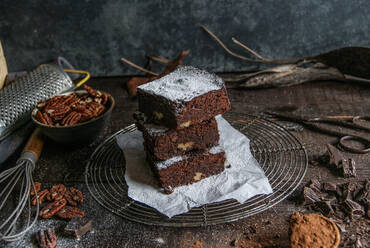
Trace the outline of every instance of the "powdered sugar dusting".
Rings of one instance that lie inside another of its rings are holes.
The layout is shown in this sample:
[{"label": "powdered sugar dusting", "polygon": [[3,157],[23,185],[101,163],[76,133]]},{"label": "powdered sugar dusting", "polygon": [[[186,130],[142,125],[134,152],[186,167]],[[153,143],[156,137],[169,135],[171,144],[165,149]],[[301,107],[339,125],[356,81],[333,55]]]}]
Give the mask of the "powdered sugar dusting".
[{"label": "powdered sugar dusting", "polygon": [[202,95],[211,91],[223,89],[224,85],[223,80],[219,77],[206,71],[202,70],[189,66],[179,66],[175,71],[163,77],[146,84],[139,86],[138,88],[143,91],[150,94],[162,96],[163,97],[174,102],[185,102],[190,101],[194,98]]},{"label": "powdered sugar dusting", "polygon": [[219,145],[217,146],[212,147],[209,151],[209,153],[214,154],[220,153],[225,151],[223,150],[222,146]]},{"label": "powdered sugar dusting", "polygon": [[166,169],[167,168],[174,164],[183,160],[187,158],[187,156],[176,156],[162,162],[157,163],[156,166],[158,170]]},{"label": "powdered sugar dusting", "polygon": [[[183,155],[181,156],[176,156],[162,162],[157,163],[156,166],[158,170],[166,169],[167,168],[178,162],[188,159],[189,155]],[[217,145],[213,147],[207,152],[204,152],[203,155],[206,156],[210,154],[217,154],[225,151],[223,149],[220,145]]]},{"label": "powdered sugar dusting", "polygon": [[169,128],[162,126],[160,126],[152,124],[144,124],[145,127],[148,133],[152,136],[160,136],[166,134],[169,130]]}]

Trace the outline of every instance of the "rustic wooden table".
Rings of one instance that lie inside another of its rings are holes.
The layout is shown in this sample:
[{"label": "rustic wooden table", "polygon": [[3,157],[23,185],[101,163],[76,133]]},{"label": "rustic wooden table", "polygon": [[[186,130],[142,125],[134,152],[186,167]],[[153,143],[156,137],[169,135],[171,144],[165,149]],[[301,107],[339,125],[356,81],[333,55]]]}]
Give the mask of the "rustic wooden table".
[{"label": "rustic wooden table", "polygon": [[[310,211],[298,205],[295,196],[299,194],[301,187],[290,197],[274,207],[260,214],[231,223],[199,228],[175,228],[151,226],[135,223],[114,215],[100,206],[88,192],[83,175],[87,161],[95,148],[105,137],[134,122],[132,116],[137,107],[137,101],[131,99],[127,94],[124,86],[127,78],[100,78],[92,79],[89,84],[95,88],[111,93],[116,101],[116,106],[113,112],[110,125],[101,140],[91,145],[77,149],[59,145],[48,140],[34,172],[34,178],[47,186],[59,183],[78,188],[84,193],[85,201],[82,206],[87,216],[94,221],[95,231],[86,235],[79,241],[60,235],[58,247],[72,247],[76,245],[80,247],[225,247],[240,246],[244,241],[251,240],[261,243],[263,247],[289,247],[289,217],[296,211],[305,213]],[[341,115],[370,115],[370,89],[366,85],[331,82],[316,82],[287,88],[248,90],[240,90],[230,89],[229,92],[232,108],[230,116],[236,113],[246,113],[256,115],[267,110],[290,112],[312,116]],[[362,181],[369,177],[370,173],[369,165],[370,159],[370,154],[363,155],[344,153],[355,159],[358,173],[357,178],[345,179],[339,177],[326,167],[310,164],[302,185],[314,178],[333,182]],[[306,147],[310,160],[318,157],[326,152],[325,144],[329,142],[334,143],[337,139],[305,129],[293,132]],[[36,246],[35,237],[36,231],[46,227],[55,227],[58,233],[62,233],[66,221],[55,218],[48,220],[38,220],[37,225],[21,241],[6,244],[0,242],[0,247],[29,247]],[[369,235],[361,235],[358,228],[362,225],[370,226],[368,220],[350,222],[342,236],[355,242],[359,235],[365,241],[369,241]],[[19,153],[6,162],[3,168],[8,167],[15,163]]]}]

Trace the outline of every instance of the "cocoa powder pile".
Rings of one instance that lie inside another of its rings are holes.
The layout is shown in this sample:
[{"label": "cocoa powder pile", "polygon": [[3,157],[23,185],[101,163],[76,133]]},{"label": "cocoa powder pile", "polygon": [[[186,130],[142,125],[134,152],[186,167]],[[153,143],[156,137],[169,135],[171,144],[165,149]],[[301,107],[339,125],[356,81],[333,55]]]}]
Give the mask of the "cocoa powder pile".
[{"label": "cocoa powder pile", "polygon": [[299,213],[294,213],[290,219],[291,223],[291,234],[290,239],[292,248],[335,248],[339,246],[340,240],[340,234],[338,229],[336,225],[329,219],[321,215],[315,214],[300,215]]}]

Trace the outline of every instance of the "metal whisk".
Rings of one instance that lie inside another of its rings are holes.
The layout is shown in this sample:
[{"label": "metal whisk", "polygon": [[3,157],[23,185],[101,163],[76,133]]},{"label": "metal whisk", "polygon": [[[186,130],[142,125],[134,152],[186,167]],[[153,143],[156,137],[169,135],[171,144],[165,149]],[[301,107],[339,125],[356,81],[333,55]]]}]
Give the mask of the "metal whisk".
[{"label": "metal whisk", "polygon": [[[35,164],[39,157],[43,147],[43,140],[39,129],[36,129],[31,136],[28,142],[16,164],[16,166],[4,171],[0,175],[0,185],[6,185],[0,192],[0,213],[4,212],[3,210],[7,202],[9,203],[8,198],[15,195],[14,192],[19,191],[18,202],[16,207],[0,226],[0,239],[7,241],[14,241],[23,237],[26,232],[30,230],[35,223],[39,214],[39,204],[36,190],[32,176],[32,172],[35,168]],[[31,206],[30,194],[31,186],[36,196],[36,210],[33,217]],[[24,225],[20,225],[19,220],[23,212],[27,214]]]}]

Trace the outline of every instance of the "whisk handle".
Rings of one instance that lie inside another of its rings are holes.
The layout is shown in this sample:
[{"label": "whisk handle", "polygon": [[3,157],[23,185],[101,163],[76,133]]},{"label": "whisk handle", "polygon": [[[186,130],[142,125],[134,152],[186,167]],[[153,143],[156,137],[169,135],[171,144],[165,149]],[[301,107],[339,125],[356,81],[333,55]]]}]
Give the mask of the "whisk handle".
[{"label": "whisk handle", "polygon": [[39,128],[36,128],[35,130],[29,139],[23,151],[23,153],[31,152],[32,153],[36,156],[36,160],[38,159],[40,155],[44,144],[41,132]]}]

